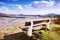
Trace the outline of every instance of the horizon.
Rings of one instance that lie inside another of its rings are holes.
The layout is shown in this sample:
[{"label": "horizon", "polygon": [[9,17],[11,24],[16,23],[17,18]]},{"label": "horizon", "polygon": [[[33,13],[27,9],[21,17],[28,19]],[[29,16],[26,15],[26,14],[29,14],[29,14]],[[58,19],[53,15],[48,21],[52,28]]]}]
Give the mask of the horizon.
[{"label": "horizon", "polygon": [[18,14],[31,15],[43,15],[51,13],[59,14],[60,16],[60,10],[59,12],[60,8],[60,0],[7,0],[3,1],[5,0],[0,0],[0,13],[11,14]]}]

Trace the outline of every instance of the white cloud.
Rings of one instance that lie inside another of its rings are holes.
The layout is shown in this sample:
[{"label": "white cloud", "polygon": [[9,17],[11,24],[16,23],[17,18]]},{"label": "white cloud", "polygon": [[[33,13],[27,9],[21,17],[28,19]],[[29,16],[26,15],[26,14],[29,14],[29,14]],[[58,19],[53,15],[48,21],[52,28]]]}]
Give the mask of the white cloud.
[{"label": "white cloud", "polygon": [[54,5],[54,1],[49,1],[51,2],[45,1],[34,1],[34,2],[28,5],[28,6],[32,7],[36,7],[47,6],[53,6]]},{"label": "white cloud", "polygon": [[[17,1],[19,0],[10,0],[12,1]],[[7,0],[9,1],[11,1],[9,0]]]},{"label": "white cloud", "polygon": [[22,5],[16,5],[18,8],[22,10],[23,9]]},{"label": "white cloud", "polygon": [[19,1],[17,0],[11,0],[14,1]]},{"label": "white cloud", "polygon": [[8,13],[8,8],[4,7],[1,7],[0,10],[1,13]]},{"label": "white cloud", "polygon": [[[31,14],[35,14],[33,15],[38,14],[43,15],[54,12],[50,10],[52,10],[52,6],[55,4],[51,1],[52,2],[42,1],[34,1],[34,2],[28,5],[27,5],[26,9],[29,10],[30,15]],[[27,14],[28,14],[28,13],[27,12]]]},{"label": "white cloud", "polygon": [[48,2],[46,1],[42,1],[42,3],[44,3],[48,6],[53,6],[54,4],[54,2],[52,1]]},{"label": "white cloud", "polygon": [[60,7],[60,3],[59,3],[56,5]]},{"label": "white cloud", "polygon": [[5,4],[7,3],[1,2],[0,3],[1,4]]},{"label": "white cloud", "polygon": [[[2,12],[8,14],[21,14],[34,15],[39,15],[37,14],[42,15],[43,15],[54,12],[55,13],[56,13],[60,14],[60,10],[59,12],[60,8],[59,6],[54,7],[56,6],[54,6],[54,1],[46,2],[48,1],[35,1],[30,4],[28,5],[25,5],[25,9],[22,5],[19,5],[15,4],[17,5],[12,4],[12,5],[18,7],[14,9],[12,9],[5,7],[0,8],[0,12]],[[58,5],[59,5],[59,4],[58,3]],[[58,7],[59,7],[59,8],[58,9]]]},{"label": "white cloud", "polygon": [[52,2],[51,0],[49,4],[51,5],[49,6],[51,6],[55,5],[54,4],[53,0]]},{"label": "white cloud", "polygon": [[[40,1],[40,2],[39,1],[36,1],[30,4],[27,7],[28,10],[30,10],[31,13],[33,14],[40,14],[40,15],[44,15],[49,13],[56,13],[56,14],[60,14],[60,6],[55,6],[55,2],[54,1],[47,2],[47,1]],[[56,4],[56,5],[60,5],[60,4]],[[31,12],[32,9],[32,12]],[[55,7],[54,6],[55,6]]]}]

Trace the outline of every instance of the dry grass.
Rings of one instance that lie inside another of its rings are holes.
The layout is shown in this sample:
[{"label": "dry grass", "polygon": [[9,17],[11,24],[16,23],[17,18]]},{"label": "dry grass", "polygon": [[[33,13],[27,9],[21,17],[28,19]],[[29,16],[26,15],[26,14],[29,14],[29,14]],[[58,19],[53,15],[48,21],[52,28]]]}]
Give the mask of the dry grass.
[{"label": "dry grass", "polygon": [[[38,30],[38,31],[35,31],[33,32],[33,35],[32,37],[31,40],[40,40],[41,39],[41,40],[60,40],[60,25],[57,24],[51,24],[51,30],[48,31],[48,30],[45,30],[43,29],[43,30]],[[2,38],[3,39],[3,37],[1,37],[3,34],[6,35],[6,39],[3,40],[25,40],[26,39],[26,40],[29,40],[29,37],[27,36],[27,34],[24,33],[24,32],[23,33],[17,33],[17,34],[13,32],[17,32],[22,30],[19,29],[20,23],[18,22],[14,24],[13,24],[6,29],[2,29],[2,30],[0,30],[0,38]],[[14,18],[8,18],[8,19],[7,18],[5,19],[6,21],[11,21],[11,20],[14,20]],[[56,20],[57,18],[54,19],[53,17],[52,20]],[[3,20],[3,21],[0,19],[0,21],[2,21],[1,23],[5,20]],[[11,33],[14,33],[14,34],[11,34]],[[11,34],[11,35],[8,35],[8,34]],[[4,18],[3,18],[4,19]],[[17,30],[17,31],[16,31]]]}]

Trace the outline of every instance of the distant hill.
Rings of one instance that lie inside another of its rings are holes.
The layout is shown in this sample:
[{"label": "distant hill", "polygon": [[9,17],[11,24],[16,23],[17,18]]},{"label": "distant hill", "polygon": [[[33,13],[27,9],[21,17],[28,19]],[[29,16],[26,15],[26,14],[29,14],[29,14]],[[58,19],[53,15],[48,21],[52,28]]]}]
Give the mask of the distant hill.
[{"label": "distant hill", "polygon": [[30,15],[18,14],[19,15],[13,14],[8,14],[0,13],[0,17],[13,17],[17,18],[15,17],[20,18],[32,18],[43,17],[40,15]]},{"label": "distant hill", "polygon": [[48,17],[60,17],[60,15],[58,14],[52,13],[50,13],[43,16]]},{"label": "distant hill", "polygon": [[28,15],[21,14],[17,15],[17,16],[29,18],[35,18],[33,17],[37,18],[42,17],[41,15]]},{"label": "distant hill", "polygon": [[20,18],[35,18],[46,17],[60,17],[60,15],[58,14],[53,13],[49,13],[45,15],[41,16],[43,15],[30,15],[18,14],[19,15],[13,14],[8,14],[0,13],[0,17],[9,17]]},{"label": "distant hill", "polygon": [[8,16],[6,14],[2,13],[0,13],[0,17]]},{"label": "distant hill", "polygon": [[11,17],[15,15],[9,14],[0,13],[0,17]]}]

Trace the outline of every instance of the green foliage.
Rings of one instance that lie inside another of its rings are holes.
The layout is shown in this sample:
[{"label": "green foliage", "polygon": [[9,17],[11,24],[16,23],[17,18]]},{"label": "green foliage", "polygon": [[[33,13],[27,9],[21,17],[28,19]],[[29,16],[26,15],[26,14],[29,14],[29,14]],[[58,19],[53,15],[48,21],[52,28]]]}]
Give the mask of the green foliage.
[{"label": "green foliage", "polygon": [[17,29],[14,27],[10,27],[6,30],[11,31],[13,31]]},{"label": "green foliage", "polygon": [[[38,33],[41,32],[41,35],[38,37],[41,37],[41,40],[60,40],[60,36],[55,32],[50,30],[49,31],[45,30],[38,30],[40,31],[35,31],[35,33],[39,35]],[[38,39],[38,38],[37,37],[37,39]]]},{"label": "green foliage", "polygon": [[60,36],[56,33],[52,31],[43,31],[42,34],[42,40],[60,40]]}]

